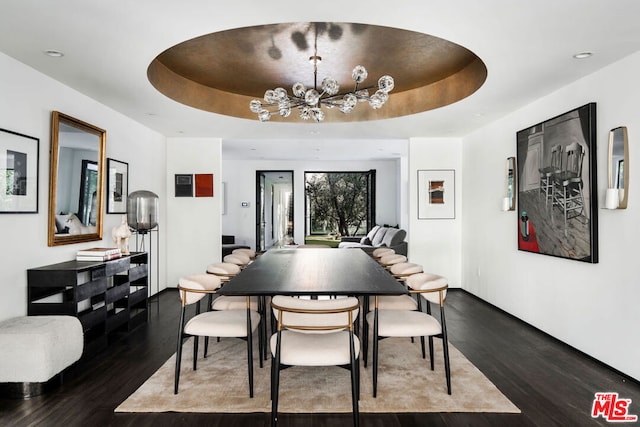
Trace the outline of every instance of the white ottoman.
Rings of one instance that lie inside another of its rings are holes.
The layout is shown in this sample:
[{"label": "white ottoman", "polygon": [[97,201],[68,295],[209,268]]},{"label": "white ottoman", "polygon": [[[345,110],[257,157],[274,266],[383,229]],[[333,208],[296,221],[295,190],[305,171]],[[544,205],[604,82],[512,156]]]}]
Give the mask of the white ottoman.
[{"label": "white ottoman", "polygon": [[45,383],[81,358],[83,350],[83,332],[81,323],[76,317],[60,315],[51,316],[29,316],[12,318],[0,322],[0,383]]}]

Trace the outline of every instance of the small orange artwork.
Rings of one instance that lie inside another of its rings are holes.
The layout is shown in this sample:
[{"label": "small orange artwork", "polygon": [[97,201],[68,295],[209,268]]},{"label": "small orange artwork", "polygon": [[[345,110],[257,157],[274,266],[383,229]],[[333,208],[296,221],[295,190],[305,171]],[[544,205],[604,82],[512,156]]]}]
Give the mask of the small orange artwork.
[{"label": "small orange artwork", "polygon": [[444,204],[444,180],[430,180],[428,188],[429,198],[429,204]]},{"label": "small orange artwork", "polygon": [[195,174],[195,197],[213,197],[214,195],[213,178],[213,174]]}]

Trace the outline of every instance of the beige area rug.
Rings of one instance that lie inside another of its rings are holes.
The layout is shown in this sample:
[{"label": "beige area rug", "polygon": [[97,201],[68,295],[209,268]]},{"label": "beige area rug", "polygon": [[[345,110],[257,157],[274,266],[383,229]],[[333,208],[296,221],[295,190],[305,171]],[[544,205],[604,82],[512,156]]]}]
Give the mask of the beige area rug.
[{"label": "beige area rug", "polygon": [[[512,403],[463,355],[450,344],[450,359],[452,371],[452,396],[446,394],[446,383],[440,341],[436,339],[435,370],[431,371],[427,360],[421,358],[419,340],[412,344],[409,339],[389,338],[380,342],[380,361],[378,379],[378,398],[372,398],[372,375],[371,362],[366,369],[361,366],[361,383],[360,412],[384,413],[401,412],[475,412],[520,413],[519,409]],[[261,370],[255,357],[254,382],[254,398],[249,398],[246,362],[246,343],[238,339],[225,339],[218,343],[212,338],[206,360],[200,354],[197,371],[192,370],[193,345],[190,339],[184,346],[179,395],[173,395],[175,354],[135,392],[118,407],[114,412],[176,412],[233,413],[270,412],[270,359]],[[350,375],[348,370],[336,367],[292,367],[281,372],[279,411],[285,413],[330,413],[351,412]]]}]

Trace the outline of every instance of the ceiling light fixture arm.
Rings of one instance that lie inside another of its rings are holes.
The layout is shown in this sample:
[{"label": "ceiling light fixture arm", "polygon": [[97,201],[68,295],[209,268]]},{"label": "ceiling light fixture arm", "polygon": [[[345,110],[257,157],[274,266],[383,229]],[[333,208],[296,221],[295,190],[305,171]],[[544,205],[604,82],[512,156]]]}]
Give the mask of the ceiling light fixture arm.
[{"label": "ceiling light fixture arm", "polygon": [[[268,121],[272,115],[277,114],[283,117],[288,117],[294,109],[300,110],[300,117],[304,120],[313,119],[316,123],[324,120],[325,114],[321,107],[323,103],[326,108],[338,108],[342,113],[347,114],[353,110],[358,102],[368,102],[373,109],[381,108],[389,98],[389,92],[394,88],[394,81],[392,77],[387,75],[381,77],[378,81],[378,86],[369,86],[360,90],[359,85],[367,76],[366,68],[357,65],[352,73],[355,83],[354,91],[341,94],[339,92],[339,85],[335,79],[326,76],[322,81],[322,91],[318,92],[317,85],[312,89],[306,89],[302,83],[298,82],[292,88],[293,96],[290,97],[284,88],[269,89],[265,92],[264,100],[255,99],[250,102],[250,110],[258,115],[260,121]],[[375,89],[375,93],[371,96],[369,91]]]}]

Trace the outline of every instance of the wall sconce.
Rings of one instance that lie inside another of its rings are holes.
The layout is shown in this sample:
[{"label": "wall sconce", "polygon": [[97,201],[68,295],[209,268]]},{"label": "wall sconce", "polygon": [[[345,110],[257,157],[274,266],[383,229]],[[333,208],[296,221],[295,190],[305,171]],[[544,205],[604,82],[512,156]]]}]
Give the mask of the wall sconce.
[{"label": "wall sconce", "polygon": [[608,162],[608,186],[605,196],[605,209],[626,209],[628,196],[629,167],[628,156],[628,143],[627,128],[623,126],[612,129],[609,133]]},{"label": "wall sconce", "polygon": [[516,186],[515,165],[515,157],[508,157],[506,164],[506,192],[505,196],[502,201],[502,211],[515,211],[515,190]]}]

